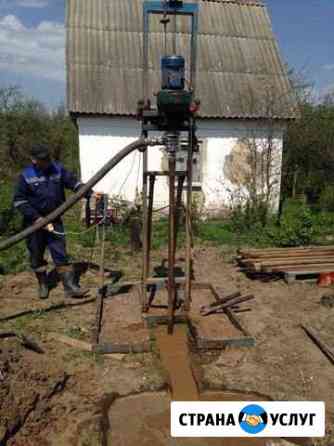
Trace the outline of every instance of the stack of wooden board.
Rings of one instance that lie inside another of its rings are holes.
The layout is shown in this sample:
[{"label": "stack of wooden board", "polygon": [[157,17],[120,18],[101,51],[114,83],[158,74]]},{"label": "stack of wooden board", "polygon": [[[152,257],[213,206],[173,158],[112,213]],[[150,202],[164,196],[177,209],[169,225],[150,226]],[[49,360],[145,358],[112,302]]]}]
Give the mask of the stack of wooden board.
[{"label": "stack of wooden board", "polygon": [[334,273],[334,246],[328,246],[324,247],[283,248],[263,249],[243,249],[239,250],[237,259],[239,263],[246,271],[254,273],[273,274],[283,274],[285,279],[289,282],[294,280],[298,277],[305,276],[318,276],[323,273]]}]

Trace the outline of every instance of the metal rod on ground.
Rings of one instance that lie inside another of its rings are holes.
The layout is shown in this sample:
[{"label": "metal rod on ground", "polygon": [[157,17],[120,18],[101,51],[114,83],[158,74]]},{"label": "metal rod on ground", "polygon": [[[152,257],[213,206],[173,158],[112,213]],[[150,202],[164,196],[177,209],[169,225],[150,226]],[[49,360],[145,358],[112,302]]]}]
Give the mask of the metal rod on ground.
[{"label": "metal rod on ground", "polygon": [[246,295],[248,296],[244,296],[238,297],[218,306],[200,311],[202,316],[206,316],[214,313],[219,310],[224,310],[224,309],[232,307],[237,304],[251,300],[255,298],[253,295]]},{"label": "metal rod on ground", "polygon": [[168,328],[168,333],[172,334],[173,332],[175,301],[176,293],[174,271],[175,265],[175,195],[175,169],[176,163],[175,158],[175,154],[170,154],[169,159],[169,201],[170,205],[169,210],[169,232],[168,255],[168,315],[169,319]]},{"label": "metal rod on ground", "polygon": [[239,292],[232,293],[232,294],[222,298],[221,299],[213,286],[209,286],[210,290],[214,293],[215,296],[217,296],[217,300],[215,302],[208,304],[210,305],[205,305],[201,307],[201,311],[203,309],[207,309],[216,307],[231,300],[240,296],[241,296],[241,293]]},{"label": "metal rod on ground", "polygon": [[320,349],[322,351],[332,364],[334,364],[334,351],[325,343],[317,336],[313,329],[307,327],[303,325],[301,325],[302,328],[310,338]]},{"label": "metal rod on ground", "polygon": [[100,335],[102,318],[103,316],[103,307],[105,294],[104,285],[104,276],[105,272],[104,268],[105,260],[105,249],[106,227],[106,222],[108,211],[108,195],[105,194],[103,197],[103,222],[102,226],[101,247],[100,270],[100,289],[98,293],[97,299],[96,314],[96,318],[95,333],[93,333],[94,338],[93,341],[96,344],[98,344]]}]

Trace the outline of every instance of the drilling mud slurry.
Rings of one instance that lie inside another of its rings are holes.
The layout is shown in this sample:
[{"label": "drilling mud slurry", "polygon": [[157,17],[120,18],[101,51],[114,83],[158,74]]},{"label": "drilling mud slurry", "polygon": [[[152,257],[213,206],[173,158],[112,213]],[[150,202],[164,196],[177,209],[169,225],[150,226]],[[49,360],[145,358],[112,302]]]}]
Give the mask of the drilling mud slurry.
[{"label": "drilling mud slurry", "polygon": [[175,325],[173,335],[168,335],[165,326],[156,329],[155,334],[162,363],[169,375],[170,386],[172,395],[166,392],[154,393],[145,393],[117,399],[111,407],[109,412],[110,430],[108,440],[108,445],[117,446],[255,446],[272,446],[281,444],[278,438],[276,441],[270,439],[252,438],[171,438],[170,433],[170,400],[189,401],[199,400],[208,401],[258,401],[264,398],[254,394],[243,394],[236,392],[207,392],[199,394],[197,385],[193,375],[187,341],[187,327],[183,325]]},{"label": "drilling mud slurry", "polygon": [[183,324],[173,326],[174,328],[173,335],[168,335],[165,325],[158,327],[155,331],[155,335],[159,351],[162,364],[165,369],[168,373],[172,399],[176,401],[195,401],[199,399],[199,394],[196,382],[193,375],[191,365],[187,341],[187,326]]}]

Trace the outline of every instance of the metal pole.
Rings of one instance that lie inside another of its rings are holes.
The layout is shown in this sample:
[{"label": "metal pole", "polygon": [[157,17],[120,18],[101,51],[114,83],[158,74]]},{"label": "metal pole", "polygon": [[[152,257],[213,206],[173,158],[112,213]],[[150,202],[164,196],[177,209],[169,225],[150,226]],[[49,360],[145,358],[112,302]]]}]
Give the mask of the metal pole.
[{"label": "metal pole", "polygon": [[191,297],[191,285],[192,263],[192,181],[193,159],[193,145],[194,141],[193,134],[193,125],[194,127],[193,119],[190,120],[189,143],[189,147],[187,163],[187,189],[186,212],[186,285],[184,307],[184,311],[189,311],[190,307]]},{"label": "metal pole", "polygon": [[101,224],[102,228],[101,246],[100,269],[100,286],[99,293],[97,297],[96,315],[96,319],[95,330],[93,334],[93,343],[98,344],[100,335],[102,319],[103,315],[103,307],[105,294],[104,287],[104,279],[105,271],[104,267],[105,259],[105,249],[106,227],[106,223],[108,207],[108,195],[105,194],[103,197],[103,219]]},{"label": "metal pole", "polygon": [[148,272],[147,268],[148,264],[148,236],[147,238],[148,230],[148,224],[147,193],[147,180],[148,158],[147,148],[143,153],[143,189],[142,193],[143,205],[143,257],[142,292],[143,300],[142,298],[143,306],[143,311],[147,312],[148,308],[147,307],[147,296],[146,287],[147,289],[146,283],[148,276]]},{"label": "metal pole", "polygon": [[175,242],[175,248],[177,244],[178,231],[180,222],[180,218],[182,203],[182,197],[183,187],[185,179],[185,176],[182,176],[178,177],[178,182],[176,198],[176,202],[175,223],[175,236],[174,234]]},{"label": "metal pole", "polygon": [[143,31],[144,29],[143,36],[143,89],[144,103],[146,104],[148,97],[148,73],[149,63],[148,56],[149,58],[148,46],[149,24],[149,16],[148,12],[144,9],[143,18]]},{"label": "metal pole", "polygon": [[176,50],[177,32],[177,16],[178,15],[174,14],[173,21],[173,36],[172,40],[173,44],[173,54],[176,54]]},{"label": "metal pole", "polygon": [[198,12],[195,12],[192,17],[192,24],[191,45],[191,60],[190,81],[190,85],[193,92],[195,94],[196,86],[196,82],[197,60],[197,45],[198,23]]},{"label": "metal pole", "polygon": [[147,261],[146,270],[147,276],[151,275],[150,274],[150,254],[151,250],[152,232],[152,225],[153,209],[154,195],[155,175],[150,175],[149,184],[149,189],[148,208],[147,229],[147,252],[146,263]]},{"label": "metal pole", "polygon": [[169,232],[168,255],[168,335],[173,333],[174,316],[176,293],[174,272],[175,266],[175,169],[176,165],[175,154],[173,153],[169,155]]}]

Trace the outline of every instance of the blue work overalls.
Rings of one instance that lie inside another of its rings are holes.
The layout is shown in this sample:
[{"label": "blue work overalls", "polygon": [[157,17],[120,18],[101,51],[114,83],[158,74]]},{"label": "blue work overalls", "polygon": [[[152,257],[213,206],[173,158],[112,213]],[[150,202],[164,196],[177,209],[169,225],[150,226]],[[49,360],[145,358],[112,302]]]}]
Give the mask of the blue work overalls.
[{"label": "blue work overalls", "polygon": [[[18,209],[23,216],[24,227],[31,226],[38,218],[46,216],[60,206],[65,200],[65,188],[75,191],[82,185],[72,173],[68,171],[58,162],[51,162],[47,170],[43,171],[37,168],[34,164],[24,169],[19,178],[14,197],[14,207]],[[47,263],[44,259],[45,250],[48,248],[55,265],[59,267],[68,264],[68,257],[66,251],[65,237],[49,232],[45,228],[36,232],[27,238],[27,245],[30,256],[30,261],[32,269],[36,271],[44,268]],[[63,233],[64,231],[62,220],[60,218],[52,222],[56,232]]]}]

